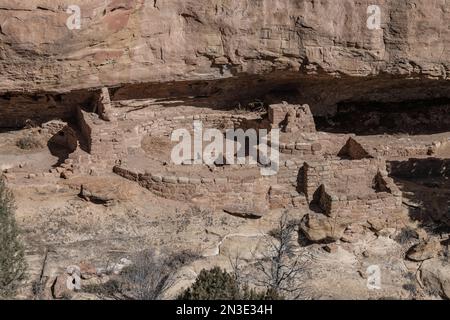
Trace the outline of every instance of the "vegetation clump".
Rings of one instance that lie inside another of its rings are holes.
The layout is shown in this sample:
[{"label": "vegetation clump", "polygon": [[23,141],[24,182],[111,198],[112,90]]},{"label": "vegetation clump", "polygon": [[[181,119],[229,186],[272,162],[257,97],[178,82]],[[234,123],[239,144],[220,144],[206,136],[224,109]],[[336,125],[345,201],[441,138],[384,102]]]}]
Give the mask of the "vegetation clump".
[{"label": "vegetation clump", "polygon": [[6,186],[4,179],[0,176],[0,298],[8,298],[14,296],[22,280],[24,279],[27,266],[24,255],[24,249],[19,238],[19,230],[15,218],[14,198],[11,192]]}]

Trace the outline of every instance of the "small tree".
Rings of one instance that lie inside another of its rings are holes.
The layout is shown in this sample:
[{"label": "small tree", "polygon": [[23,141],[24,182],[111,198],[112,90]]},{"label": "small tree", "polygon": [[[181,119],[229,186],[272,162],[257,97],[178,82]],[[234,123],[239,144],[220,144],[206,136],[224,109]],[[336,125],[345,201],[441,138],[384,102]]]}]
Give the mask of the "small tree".
[{"label": "small tree", "polygon": [[294,235],[296,232],[296,223],[291,222],[287,213],[283,213],[279,221],[277,228],[264,238],[264,245],[267,250],[262,255],[262,257],[258,257],[254,254],[256,262],[254,267],[259,271],[258,276],[255,281],[256,285],[267,288],[267,295],[274,298],[284,296],[298,299],[304,291],[303,282],[306,272],[307,259],[306,261],[303,255],[299,255],[294,252]]},{"label": "small tree", "polygon": [[0,297],[8,298],[15,294],[20,281],[24,279],[26,268],[26,264],[24,256],[24,249],[18,238],[19,236],[19,231],[16,223],[14,211],[14,201],[12,193],[6,186],[4,179],[0,175]]},{"label": "small tree", "polygon": [[124,269],[122,273],[123,280],[128,284],[136,299],[141,300],[162,300],[167,291],[175,283],[174,274],[175,270],[169,266],[169,260],[157,256],[153,250],[147,250],[136,255],[135,261],[132,265]]}]

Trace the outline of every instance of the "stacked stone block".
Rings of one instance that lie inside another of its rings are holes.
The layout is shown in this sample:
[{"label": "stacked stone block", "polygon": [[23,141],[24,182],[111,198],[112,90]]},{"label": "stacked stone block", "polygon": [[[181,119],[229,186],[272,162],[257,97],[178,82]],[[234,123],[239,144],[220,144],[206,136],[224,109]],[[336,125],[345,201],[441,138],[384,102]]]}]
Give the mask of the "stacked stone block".
[{"label": "stacked stone block", "polygon": [[217,207],[223,206],[227,204],[233,204],[240,201],[265,201],[271,184],[274,184],[275,180],[273,179],[256,176],[245,177],[225,176],[215,178],[209,177],[194,177],[170,175],[147,173],[142,173],[137,170],[132,169],[121,166],[115,166],[113,171],[117,174],[129,180],[135,181],[158,196],[169,199],[181,201],[190,201],[199,196],[207,196],[210,200],[211,205]]},{"label": "stacked stone block", "polygon": [[272,128],[281,128],[283,132],[316,132],[316,129],[314,121],[313,116],[308,105],[291,105],[285,102],[281,104],[277,104],[269,106],[269,121]]}]

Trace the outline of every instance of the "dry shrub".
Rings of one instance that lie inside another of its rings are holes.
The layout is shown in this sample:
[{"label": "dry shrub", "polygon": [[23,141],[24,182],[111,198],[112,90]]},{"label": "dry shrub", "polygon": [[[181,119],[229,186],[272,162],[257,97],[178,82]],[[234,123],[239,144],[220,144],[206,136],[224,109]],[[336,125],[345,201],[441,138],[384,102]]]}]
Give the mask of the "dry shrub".
[{"label": "dry shrub", "polygon": [[43,146],[42,142],[37,138],[33,136],[28,136],[20,138],[16,143],[16,146],[23,150],[33,150],[42,148]]}]

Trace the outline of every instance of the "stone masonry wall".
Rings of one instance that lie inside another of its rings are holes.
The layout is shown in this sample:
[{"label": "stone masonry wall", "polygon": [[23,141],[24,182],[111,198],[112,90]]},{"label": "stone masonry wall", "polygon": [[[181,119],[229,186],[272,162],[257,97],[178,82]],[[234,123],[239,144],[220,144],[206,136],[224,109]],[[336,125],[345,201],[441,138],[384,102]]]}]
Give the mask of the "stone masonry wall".
[{"label": "stone masonry wall", "polygon": [[82,108],[77,108],[76,113],[78,129],[79,129],[81,137],[81,139],[83,139],[86,146],[86,150],[89,154],[91,152],[92,144],[92,128],[90,124],[87,119],[88,119],[89,115],[88,113],[80,109]]},{"label": "stone masonry wall", "polygon": [[388,187],[386,192],[374,192],[371,194],[337,195],[322,185],[320,192],[319,204],[326,215],[333,218],[339,218],[340,223],[346,223],[363,222],[371,218],[387,217],[394,220],[397,214],[401,214],[402,210],[402,194],[389,177],[382,177],[388,179],[385,183]]},{"label": "stone masonry wall", "polygon": [[244,178],[236,177],[205,178],[155,174],[147,173],[140,173],[135,170],[126,168],[119,166],[114,166],[113,172],[127,179],[138,182],[141,186],[164,198],[181,201],[190,201],[199,196],[208,196],[210,203],[217,207],[242,201],[267,201],[267,197],[270,186],[275,181],[271,178],[253,177],[248,177]]},{"label": "stone masonry wall", "polygon": [[139,135],[143,136],[148,134],[155,135],[159,135],[170,134],[174,130],[182,128],[190,130],[193,129],[193,121],[201,121],[203,125],[204,129],[212,128],[221,130],[245,127],[245,123],[249,120],[248,117],[242,115],[222,114],[206,114],[159,118],[155,118],[155,115],[149,114],[149,117],[154,119],[139,125],[137,130]]},{"label": "stone masonry wall", "polygon": [[127,152],[127,147],[125,141],[123,132],[117,126],[117,122],[107,122],[99,119],[98,115],[96,114],[86,112],[78,108],[77,113],[77,120],[80,133],[80,143],[85,152],[84,154],[76,153],[73,157],[80,169],[80,170],[87,169],[94,163],[96,168],[106,168],[114,166],[120,159],[126,156]]},{"label": "stone masonry wall", "polygon": [[304,164],[304,171],[303,182],[304,192],[311,201],[314,195],[314,194],[321,185],[325,185],[328,188],[334,190],[340,189],[342,185],[346,185],[350,183],[356,183],[368,186],[372,186],[372,180],[380,169],[385,170],[386,166],[384,160],[376,159],[364,159],[362,160],[339,160],[321,161],[315,162],[311,161]]},{"label": "stone masonry wall", "polygon": [[281,128],[283,132],[315,132],[316,130],[315,123],[310,109],[308,105],[292,105],[285,103],[280,104],[270,105],[268,111],[269,121],[271,124],[272,128]]},{"label": "stone masonry wall", "polygon": [[314,142],[299,142],[295,143],[280,143],[280,152],[284,154],[290,154],[298,156],[306,156],[319,155],[323,152],[322,146],[320,143]]}]

